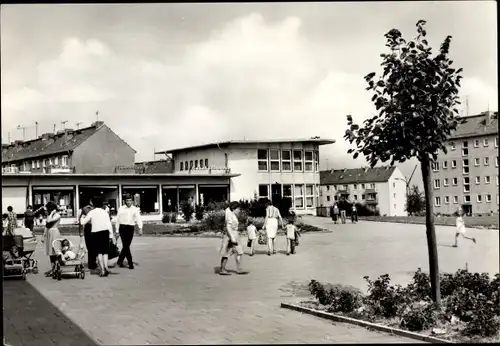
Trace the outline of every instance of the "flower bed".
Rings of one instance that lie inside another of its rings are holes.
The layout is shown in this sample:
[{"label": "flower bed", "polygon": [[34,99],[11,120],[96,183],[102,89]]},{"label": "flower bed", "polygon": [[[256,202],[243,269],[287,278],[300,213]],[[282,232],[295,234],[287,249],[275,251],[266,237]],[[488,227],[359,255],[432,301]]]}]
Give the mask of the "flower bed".
[{"label": "flower bed", "polygon": [[440,309],[436,308],[431,299],[431,289],[429,277],[419,269],[414,275],[413,280],[405,287],[398,285],[391,285],[389,275],[385,274],[372,282],[369,277],[364,277],[368,285],[368,291],[366,295],[356,289],[325,285],[313,279],[309,284],[309,290],[316,300],[301,302],[301,306],[387,326],[434,336],[455,342],[500,342],[500,273],[491,279],[488,274],[470,273],[467,269],[458,271],[454,274],[445,274],[441,276],[441,285],[442,303]]}]

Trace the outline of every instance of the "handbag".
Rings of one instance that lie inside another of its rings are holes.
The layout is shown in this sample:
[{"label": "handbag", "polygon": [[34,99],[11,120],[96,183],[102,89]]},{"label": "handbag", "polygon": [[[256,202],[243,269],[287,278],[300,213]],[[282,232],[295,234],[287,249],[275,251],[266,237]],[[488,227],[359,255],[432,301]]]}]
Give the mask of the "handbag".
[{"label": "handbag", "polygon": [[258,240],[258,244],[262,245],[266,245],[267,243],[267,235],[265,233],[261,232],[259,234]]},{"label": "handbag", "polygon": [[110,242],[108,255],[108,259],[113,259],[120,256],[120,251],[117,245],[110,239]]},{"label": "handbag", "polygon": [[247,247],[249,247],[250,248],[252,244],[252,242],[253,241],[249,240],[247,242]]}]

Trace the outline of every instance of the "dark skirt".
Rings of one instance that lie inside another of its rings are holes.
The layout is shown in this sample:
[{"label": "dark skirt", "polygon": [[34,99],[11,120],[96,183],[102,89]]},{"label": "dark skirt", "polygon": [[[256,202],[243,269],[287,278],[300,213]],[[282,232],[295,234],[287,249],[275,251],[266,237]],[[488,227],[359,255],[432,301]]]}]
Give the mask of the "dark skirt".
[{"label": "dark skirt", "polygon": [[109,245],[110,239],[109,234],[109,230],[102,230],[104,231],[93,232],[92,234],[93,242],[92,246],[94,253],[99,254],[108,254],[109,252]]}]

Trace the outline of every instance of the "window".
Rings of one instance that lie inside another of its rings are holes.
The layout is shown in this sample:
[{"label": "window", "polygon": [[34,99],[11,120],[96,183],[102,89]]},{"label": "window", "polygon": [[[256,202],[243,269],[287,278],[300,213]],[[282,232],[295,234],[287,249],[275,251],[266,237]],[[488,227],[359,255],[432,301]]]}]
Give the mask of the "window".
[{"label": "window", "polygon": [[314,186],[312,185],[306,185],[306,206],[307,208],[311,208],[314,207]]},{"label": "window", "polygon": [[470,184],[470,178],[468,177],[464,177],[463,179],[463,183],[466,184]]},{"label": "window", "polygon": [[42,159],[42,167],[46,167],[47,161],[45,158],[43,161]]},{"label": "window", "polygon": [[447,178],[445,178],[443,182],[443,186],[449,186],[449,179]]},{"label": "window", "polygon": [[479,147],[479,141],[480,140],[476,139],[474,141],[474,147],[477,148]]},{"label": "window", "polygon": [[31,164],[33,169],[36,168],[36,163],[33,159],[33,161],[31,161]]},{"label": "window", "polygon": [[210,167],[208,165],[208,159],[205,159],[205,168],[206,168]]},{"label": "window", "polygon": [[[290,202],[292,202],[292,185],[283,185],[283,198],[285,199],[289,199]],[[292,205],[291,203],[290,205]]]},{"label": "window", "polygon": [[451,142],[450,145],[450,150],[452,150],[452,151],[456,149],[456,146],[454,142]]},{"label": "window", "polygon": [[188,169],[189,171],[188,161],[185,161],[184,169],[187,171]]},{"label": "window", "polygon": [[59,158],[57,155],[54,159],[54,164],[57,165],[59,164]]},{"label": "window", "polygon": [[338,201],[338,196],[334,196],[334,200],[337,201]]},{"label": "window", "polygon": [[361,197],[362,200],[365,200],[365,194],[362,194]]},{"label": "window", "polygon": [[258,152],[258,170],[261,171],[268,171],[268,151],[263,149],[259,149]]},{"label": "window", "polygon": [[320,171],[319,164],[319,151],[315,151],[314,154],[315,152],[315,171],[319,172]]},{"label": "window", "polygon": [[491,194],[487,194],[486,197],[486,201],[487,203],[491,203],[492,199]]},{"label": "window", "polygon": [[305,151],[305,171],[308,172],[312,172],[314,169],[313,164],[314,166],[313,157],[313,151]]},{"label": "window", "polygon": [[452,177],[452,185],[456,186],[458,184],[458,180],[455,176],[453,179]]},{"label": "window", "polygon": [[328,184],[326,187],[327,192],[328,191],[330,190],[330,186]]},{"label": "window", "polygon": [[490,176],[485,176],[485,184],[490,184]]},{"label": "window", "polygon": [[282,153],[282,170],[286,172],[288,172],[292,171],[291,162],[291,151],[289,150],[283,150]]},{"label": "window", "polygon": [[457,161],[456,160],[452,160],[451,166],[452,168],[456,168],[457,164]]},{"label": "window", "polygon": [[470,195],[464,195],[464,203],[470,203],[471,199],[470,200]]},{"label": "window", "polygon": [[52,166],[53,164],[53,159],[51,158],[49,158],[49,165]]},{"label": "window", "polygon": [[463,181],[464,185],[464,192],[470,192],[470,178],[468,177],[464,177]]},{"label": "window", "polygon": [[435,196],[435,200],[434,205],[438,207],[439,206],[441,206],[441,199],[438,195],[436,198]]},{"label": "window", "polygon": [[304,186],[302,185],[294,185],[294,204],[295,208],[304,208]]},{"label": "window", "polygon": [[123,195],[130,193],[133,197],[134,203],[140,210],[141,214],[157,214],[160,212],[159,205],[159,186],[122,186]]},{"label": "window", "polygon": [[190,160],[189,165],[189,169],[192,170],[194,165],[194,164],[193,160]]},{"label": "window", "polygon": [[194,163],[194,164],[195,167],[193,168],[197,169],[198,167],[198,160],[195,160]]},{"label": "window", "polygon": [[361,188],[364,189],[365,189],[365,184],[361,184]]},{"label": "window", "polygon": [[481,181],[480,176],[476,176],[475,179],[476,186],[477,185],[481,184],[480,183],[480,179]]},{"label": "window", "polygon": [[468,193],[469,191],[470,193],[470,185],[464,185],[464,192]]},{"label": "window", "polygon": [[458,196],[453,196],[453,202],[454,204],[458,204]]},{"label": "window", "polygon": [[468,156],[468,148],[462,148],[462,156]]},{"label": "window", "polygon": [[271,171],[280,171],[280,150],[272,149],[268,152],[270,152],[270,165]]},{"label": "window", "polygon": [[37,168],[40,168],[40,160],[37,160],[36,165]]},{"label": "window", "polygon": [[448,161],[443,161],[443,166],[442,164],[443,169],[447,169],[448,167]]},{"label": "window", "polygon": [[327,202],[330,202],[330,196],[327,196]]},{"label": "window", "polygon": [[489,157],[484,157],[484,164],[485,166],[489,166]]},{"label": "window", "polygon": [[439,179],[435,179],[434,182],[434,187],[435,189],[439,189],[440,187],[440,181]]},{"label": "window", "polygon": [[182,162],[180,162],[180,171],[183,171],[184,165],[184,163]]},{"label": "window", "polygon": [[495,146],[497,149],[498,147],[498,137],[495,137],[494,147]]},{"label": "window", "polygon": [[462,163],[463,163],[463,174],[469,174],[469,161],[468,159],[464,159]]},{"label": "window", "polygon": [[371,183],[370,186],[371,189],[375,189],[375,183]]},{"label": "window", "polygon": [[496,185],[499,186],[499,178],[497,174],[496,179]]},{"label": "window", "polygon": [[481,203],[482,202],[482,198],[481,194],[477,194],[476,199],[477,203]]},{"label": "window", "polygon": [[474,161],[474,166],[476,166],[476,167],[480,165],[480,159],[479,158],[475,158]]},{"label": "window", "polygon": [[294,171],[301,171],[303,170],[302,165],[303,164],[302,159],[302,151],[300,150],[294,150],[293,153],[293,159]]},{"label": "window", "polygon": [[486,137],[483,141],[483,143],[484,147],[488,147],[489,145],[489,141]]},{"label": "window", "polygon": [[462,148],[468,148],[468,141],[463,141],[462,144]]},{"label": "window", "polygon": [[269,198],[269,186],[267,185],[259,185],[259,197],[262,198]]},{"label": "window", "polygon": [[69,156],[65,155],[63,156],[62,157],[62,166],[67,167],[68,165],[68,157]]},{"label": "window", "polygon": [[203,159],[200,159],[199,162],[199,167],[202,168],[203,168]]},{"label": "window", "polygon": [[444,198],[444,202],[445,204],[449,204],[450,203],[450,199],[449,196],[445,196]]},{"label": "window", "polygon": [[396,198],[396,193],[395,194],[394,192],[393,197]]},{"label": "window", "polygon": [[353,195],[354,200],[358,200],[358,196],[357,195]]},{"label": "window", "polygon": [[498,155],[496,158],[495,156],[495,167],[499,167],[498,159]]},{"label": "window", "polygon": [[432,168],[433,172],[438,172],[439,170],[439,162],[432,162]]},{"label": "window", "polygon": [[357,188],[357,184],[353,184],[353,189],[356,190]]}]

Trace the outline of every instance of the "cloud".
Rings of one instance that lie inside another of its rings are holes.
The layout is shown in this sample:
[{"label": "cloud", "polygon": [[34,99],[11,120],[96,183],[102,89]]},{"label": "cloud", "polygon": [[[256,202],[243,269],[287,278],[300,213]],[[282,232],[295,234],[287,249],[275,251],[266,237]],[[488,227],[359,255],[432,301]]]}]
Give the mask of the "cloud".
[{"label": "cloud", "polygon": [[[29,83],[29,87],[15,88],[2,82],[2,105],[4,128],[15,128],[18,117],[31,121],[58,123],[64,115],[72,122],[82,121],[88,125],[95,120],[95,111],[99,110],[100,116],[111,128],[138,151],[137,160],[151,159],[153,148],[159,150],[220,140],[280,138],[320,136],[336,139],[337,143],[322,149],[322,165],[328,158],[329,168],[354,167],[366,164],[361,158],[355,161],[347,154],[348,144],[342,139],[346,126],[345,116],[350,113],[359,123],[374,112],[363,78],[373,67],[373,58],[365,68],[345,70],[347,58],[350,54],[360,67],[366,53],[363,42],[351,41],[344,45],[314,41],[305,36],[302,19],[290,16],[279,21],[267,22],[261,14],[254,13],[233,20],[211,32],[206,39],[195,42],[158,44],[157,34],[141,33],[141,40],[127,38],[129,53],[113,51],[112,47],[127,45],[122,42],[114,46],[111,41],[92,39],[85,40],[75,37],[63,41],[58,56],[39,62],[35,81]],[[470,110],[483,111],[489,98],[491,109],[497,109],[497,92],[476,76],[465,76],[463,93],[469,95]],[[150,51],[151,45],[155,46],[155,57],[136,53]],[[22,81],[18,85],[28,85]]]}]

